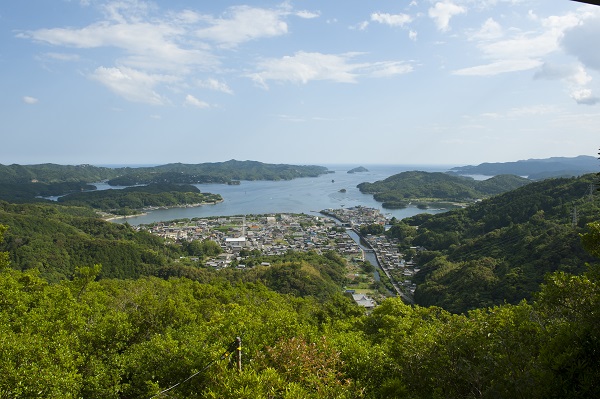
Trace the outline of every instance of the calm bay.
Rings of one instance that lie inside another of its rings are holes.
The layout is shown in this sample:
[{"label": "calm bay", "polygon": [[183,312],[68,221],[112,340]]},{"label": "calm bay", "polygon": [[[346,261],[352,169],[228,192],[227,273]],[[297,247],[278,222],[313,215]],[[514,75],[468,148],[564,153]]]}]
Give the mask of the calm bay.
[{"label": "calm bay", "polygon": [[143,215],[114,219],[115,224],[127,222],[132,225],[147,224],[169,220],[216,216],[226,216],[250,214],[299,213],[316,213],[325,209],[337,209],[345,207],[363,206],[378,209],[389,217],[400,219],[422,213],[437,213],[447,211],[443,209],[430,209],[422,210],[413,205],[403,209],[385,209],[369,194],[362,194],[356,186],[363,182],[374,182],[404,171],[415,170],[430,172],[445,172],[453,166],[395,165],[364,165],[369,171],[350,174],[346,172],[357,165],[324,165],[333,173],[312,177],[295,179],[287,181],[242,181],[240,185],[210,184],[201,184],[195,185],[203,192],[221,194],[224,200],[219,204],[185,208],[181,207],[153,210]]}]

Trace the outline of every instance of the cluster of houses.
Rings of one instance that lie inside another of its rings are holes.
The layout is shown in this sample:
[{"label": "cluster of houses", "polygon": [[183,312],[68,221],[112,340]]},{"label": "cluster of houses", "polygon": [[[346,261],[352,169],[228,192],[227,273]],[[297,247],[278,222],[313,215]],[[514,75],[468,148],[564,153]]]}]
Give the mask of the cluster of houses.
[{"label": "cluster of houses", "polygon": [[355,206],[355,207],[335,209],[329,209],[321,211],[321,213],[331,216],[339,220],[344,226],[357,228],[364,224],[372,224],[377,223],[385,225],[387,221],[385,216],[377,209],[360,206]]},{"label": "cluster of houses", "polygon": [[[398,291],[414,293],[416,286],[412,281],[412,277],[420,270],[412,260],[406,261],[403,257],[398,248],[397,242],[383,235],[367,235],[365,238],[374,250],[381,268],[388,276],[394,285],[401,284],[404,288],[398,287]],[[419,251],[425,249],[420,247],[412,247],[413,250]]]},{"label": "cluster of houses", "polygon": [[209,261],[206,265],[218,268],[226,267],[231,264],[233,259],[238,259],[243,250],[249,251],[258,250],[264,255],[284,255],[288,250],[301,251],[313,250],[319,253],[326,251],[335,251],[343,255],[360,256],[362,251],[352,238],[330,218],[303,214],[279,214],[277,215],[254,215],[239,217],[224,217],[195,219],[191,221],[182,221],[158,223],[145,227],[149,232],[174,241],[213,240],[221,246],[223,253],[219,258]]},{"label": "cluster of houses", "polygon": [[[346,232],[344,226],[357,229],[363,224],[386,223],[385,217],[376,209],[359,206],[354,208],[338,209],[330,209],[320,212],[325,215],[288,214],[258,215],[200,218],[189,220],[157,223],[138,227],[171,241],[213,240],[221,246],[223,253],[216,258],[209,260],[206,265],[217,269],[231,266],[234,262],[240,268],[244,268],[243,262],[245,255],[256,250],[265,255],[282,255],[289,251],[306,251],[313,250],[318,253],[333,251],[355,258],[364,258],[364,253],[357,243]],[[405,262],[395,243],[388,241],[387,236],[369,236],[365,237],[372,247],[383,270],[394,284],[398,292],[414,291],[415,287],[410,278],[419,270],[410,262]],[[355,301],[369,310],[376,304],[365,295],[355,296]],[[405,277],[401,281],[402,287],[397,287],[398,273]],[[395,278],[391,277],[392,270]]]}]

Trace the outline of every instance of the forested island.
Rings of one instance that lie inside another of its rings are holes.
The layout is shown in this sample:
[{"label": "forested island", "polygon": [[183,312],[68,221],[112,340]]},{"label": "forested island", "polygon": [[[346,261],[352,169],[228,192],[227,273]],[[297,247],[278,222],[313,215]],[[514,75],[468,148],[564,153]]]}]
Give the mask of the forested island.
[{"label": "forested island", "polygon": [[368,169],[365,168],[361,166],[359,167],[358,167],[351,169],[347,172],[348,174],[361,173],[368,172]]},{"label": "forested island", "polygon": [[180,183],[184,184],[209,183],[226,183],[237,180],[288,180],[301,177],[315,177],[329,172],[327,168],[321,166],[305,165],[270,164],[253,161],[244,161],[230,160],[225,162],[190,164],[177,163],[148,167],[120,167],[116,168],[100,167],[89,165],[62,165],[50,164],[28,165],[0,165],[0,183],[59,183],[68,182],[91,183],[107,180],[111,185],[122,185],[126,186],[142,184],[159,183]]},{"label": "forested island", "polygon": [[163,184],[155,183],[143,186],[137,186],[116,190],[105,190],[74,193],[57,199],[60,203],[69,205],[86,206],[105,212],[117,215],[133,215],[150,208],[181,206],[195,206],[218,203],[223,200],[220,194],[202,193],[196,186],[183,184],[161,183]]},{"label": "forested island", "polygon": [[372,183],[365,182],[357,186],[362,193],[373,194],[375,200],[381,202],[384,208],[399,208],[406,207],[412,201],[423,203],[456,202],[470,202],[514,189],[530,183],[530,180],[512,175],[499,175],[483,181],[478,181],[468,177],[456,176],[439,172],[432,173],[419,171],[408,171],[391,176],[383,180]]}]

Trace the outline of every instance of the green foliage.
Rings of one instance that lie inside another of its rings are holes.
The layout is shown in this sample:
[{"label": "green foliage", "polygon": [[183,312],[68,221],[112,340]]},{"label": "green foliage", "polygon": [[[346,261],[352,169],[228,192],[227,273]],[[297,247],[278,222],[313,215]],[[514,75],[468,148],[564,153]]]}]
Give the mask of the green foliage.
[{"label": "green foliage", "polygon": [[[456,315],[436,307],[407,306],[396,298],[386,300],[368,316],[340,296],[319,300],[277,294],[259,283],[196,282],[186,279],[93,280],[100,268],[78,268],[75,280],[51,285],[31,271],[24,272],[7,269],[0,272],[0,396],[5,397],[117,398],[128,397],[148,398],[181,382],[167,394],[172,398],[494,398],[525,397],[529,398],[596,397],[600,394],[600,345],[599,324],[600,288],[596,273],[577,276],[557,272],[548,277],[535,302],[479,309]],[[242,373],[238,373],[222,355],[236,336],[242,336]]]},{"label": "green foliage", "polygon": [[36,181],[40,183],[88,183],[97,182],[118,176],[129,168],[116,169],[86,165],[79,165],[75,166],[69,165],[45,164],[33,165],[14,165],[0,165],[0,183],[16,183],[21,184]]},{"label": "green foliage", "polygon": [[517,188],[530,183],[529,180],[515,176],[496,176],[484,181],[477,181],[469,178],[437,172],[432,173],[417,171],[409,171],[394,175],[384,180],[371,183],[362,183],[357,186],[361,192],[374,194],[375,200],[399,207],[407,205],[409,199],[428,199],[457,201],[470,200],[489,196]]},{"label": "green foliage", "polygon": [[372,235],[380,235],[384,233],[384,226],[380,224],[374,223],[375,224],[366,225],[362,225],[360,228],[360,234],[364,236],[371,234]]},{"label": "green foliage", "polygon": [[[58,199],[60,203],[75,206],[89,206],[96,209],[119,214],[131,214],[148,207],[156,207],[175,206],[193,204],[198,204],[221,201],[222,197],[218,194],[205,193],[201,193],[197,187],[189,185],[164,184],[152,184],[147,186],[133,187],[117,190],[107,190],[75,193]],[[124,210],[130,210],[125,213]]]},{"label": "green foliage", "polygon": [[166,264],[169,259],[179,258],[181,249],[173,246],[166,246],[163,240],[146,232],[136,232],[129,226],[110,223],[97,219],[93,211],[88,208],[68,207],[55,205],[31,204],[16,205],[0,202],[0,223],[9,227],[5,234],[5,240],[0,245],[0,251],[8,252],[12,268],[22,270],[37,269],[43,277],[51,281],[57,281],[70,278],[78,265],[102,264],[102,277],[134,278],[143,275],[151,274]]},{"label": "green foliage", "polygon": [[307,166],[276,164],[269,164],[253,161],[241,161],[232,160],[224,162],[196,164],[185,164],[177,163],[148,168],[137,168],[121,175],[120,177],[109,180],[110,185],[131,185],[169,182],[168,183],[190,184],[205,183],[233,183],[242,180],[288,180],[300,177],[315,177],[327,173],[327,168],[319,166]]},{"label": "green foliage", "polygon": [[[501,304],[506,302],[516,304],[523,299],[531,299],[547,274],[558,270],[573,273],[584,272],[586,262],[592,262],[593,258],[584,250],[579,234],[585,224],[594,220],[600,208],[589,196],[589,186],[594,180],[593,174],[574,179],[554,179],[533,183],[512,191],[482,201],[466,208],[435,215],[419,215],[395,224],[387,233],[391,236],[399,238],[401,247],[406,248],[410,245],[422,246],[428,249],[415,256],[421,270],[414,278],[418,286],[414,296],[419,304],[441,306],[454,312],[465,312],[471,309]],[[589,231],[583,238],[583,244],[593,248],[597,240],[592,223]],[[576,205],[578,212],[578,225],[572,226],[572,210]],[[409,230],[407,226],[418,226],[417,230]]]}]

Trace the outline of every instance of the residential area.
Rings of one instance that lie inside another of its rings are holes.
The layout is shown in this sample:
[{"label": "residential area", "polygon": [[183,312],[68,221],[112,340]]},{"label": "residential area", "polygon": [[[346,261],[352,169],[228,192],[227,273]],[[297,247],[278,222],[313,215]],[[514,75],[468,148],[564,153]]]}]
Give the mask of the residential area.
[{"label": "residential area", "polygon": [[[249,254],[274,255],[282,255],[289,251],[314,251],[318,253],[335,250],[349,261],[350,279],[364,282],[368,280],[373,284],[373,274],[367,280],[357,265],[365,261],[365,251],[368,259],[371,251],[376,258],[371,257],[371,263],[378,263],[392,285],[397,293],[410,301],[415,288],[410,279],[417,270],[412,263],[404,260],[395,243],[389,241],[385,235],[364,237],[369,245],[363,247],[348,234],[350,229],[357,232],[361,225],[377,223],[386,225],[386,218],[378,210],[359,206],[345,209],[327,209],[317,215],[297,214],[285,214],[253,215],[198,218],[142,225],[137,227],[172,241],[212,240],[219,244],[223,251],[219,256],[208,260],[203,266],[219,269],[229,267],[245,268],[244,260]],[[358,303],[368,308],[375,305],[367,295],[372,290],[356,288],[347,290],[354,295]],[[361,284],[363,288],[370,285]],[[379,278],[379,272],[374,275]]]}]

